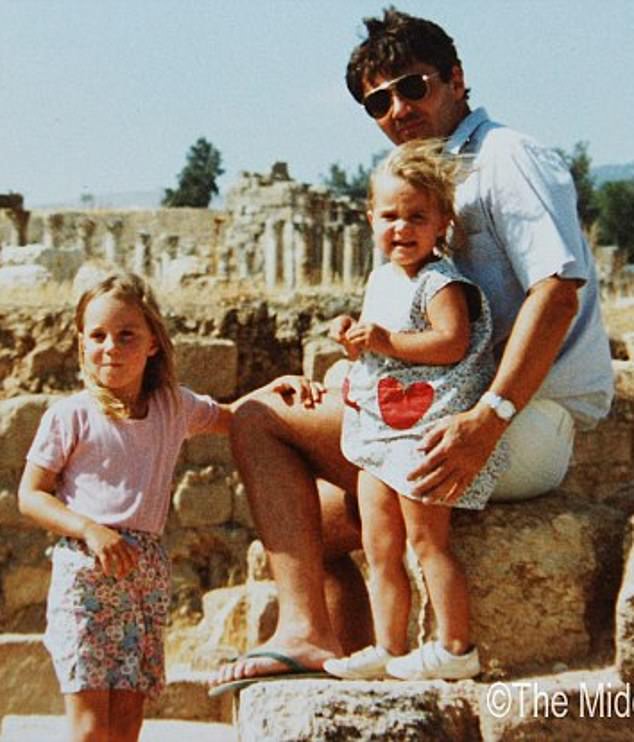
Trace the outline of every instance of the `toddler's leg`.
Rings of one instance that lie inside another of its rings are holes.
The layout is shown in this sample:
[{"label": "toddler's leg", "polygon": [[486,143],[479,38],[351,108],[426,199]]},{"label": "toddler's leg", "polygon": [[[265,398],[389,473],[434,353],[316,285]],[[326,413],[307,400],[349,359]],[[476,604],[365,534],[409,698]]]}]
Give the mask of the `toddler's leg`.
[{"label": "toddler's leg", "polygon": [[362,541],[370,571],[370,600],[373,614],[376,643],[393,655],[404,654],[407,646],[407,628],[411,601],[410,582],[403,563],[405,544],[405,530],[398,495],[385,484],[362,470],[359,474],[359,507],[362,525]]},{"label": "toddler's leg", "polygon": [[137,742],[143,721],[143,713],[145,697],[143,693],[124,690],[113,690],[110,694],[110,742]]},{"label": "toddler's leg", "polygon": [[65,694],[64,699],[67,719],[70,727],[70,742],[109,742],[109,691],[83,691],[77,693]]},{"label": "toddler's leg", "polygon": [[442,506],[426,505],[401,496],[400,504],[405,522],[408,538],[420,562],[438,626],[439,638],[444,648],[454,654],[463,654],[470,646],[469,621],[469,601],[467,583],[461,566],[450,551],[449,538],[451,508]]}]

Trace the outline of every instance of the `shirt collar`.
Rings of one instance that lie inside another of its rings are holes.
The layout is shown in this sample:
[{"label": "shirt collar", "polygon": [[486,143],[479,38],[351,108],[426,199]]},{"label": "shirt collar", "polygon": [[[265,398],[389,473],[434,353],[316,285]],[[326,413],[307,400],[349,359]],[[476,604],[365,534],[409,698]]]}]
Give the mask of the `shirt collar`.
[{"label": "shirt collar", "polygon": [[444,150],[451,154],[458,154],[465,146],[473,135],[477,128],[483,123],[489,120],[488,115],[484,107],[479,107],[467,115],[460,123],[448,140]]}]

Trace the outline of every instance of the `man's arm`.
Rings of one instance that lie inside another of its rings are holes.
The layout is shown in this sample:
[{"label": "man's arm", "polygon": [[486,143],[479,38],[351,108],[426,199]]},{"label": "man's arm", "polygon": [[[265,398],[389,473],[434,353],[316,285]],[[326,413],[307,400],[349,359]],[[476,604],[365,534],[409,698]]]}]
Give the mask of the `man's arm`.
[{"label": "man's arm", "polygon": [[[541,281],[531,288],[518,314],[490,389],[513,402],[518,410],[523,408],[542,384],[556,357],[578,308],[577,288],[579,281],[552,276]],[[427,455],[423,464],[412,471],[408,478],[414,480],[420,478],[413,494],[429,498],[430,503],[436,500],[454,501],[461,495],[477,473],[481,470],[508,424],[498,418],[486,404],[478,403],[474,408],[438,422],[421,441],[421,448]]]}]

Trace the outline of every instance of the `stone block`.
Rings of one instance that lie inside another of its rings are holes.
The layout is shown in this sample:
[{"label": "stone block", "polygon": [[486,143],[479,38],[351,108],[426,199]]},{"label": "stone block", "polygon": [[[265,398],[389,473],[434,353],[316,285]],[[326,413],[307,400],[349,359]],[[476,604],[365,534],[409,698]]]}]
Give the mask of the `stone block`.
[{"label": "stone block", "polygon": [[569,672],[549,677],[530,677],[507,683],[496,683],[482,688],[480,699],[480,720],[482,739],[486,742],[511,742],[515,740],[545,740],[591,742],[598,740],[626,741],[632,738],[633,699],[630,687],[620,681],[612,667],[604,670]]},{"label": "stone block", "polygon": [[232,515],[232,502],[233,498],[231,485],[225,474],[212,467],[208,467],[201,470],[187,470],[177,486],[173,499],[174,509],[182,526],[201,527],[221,524],[230,520]]},{"label": "stone block", "polygon": [[634,359],[630,355],[630,360],[625,360],[619,361],[614,359],[612,363],[614,372],[615,386],[617,397],[624,398],[630,400],[634,400]]},{"label": "stone block", "polygon": [[46,602],[50,579],[50,566],[47,562],[37,566],[23,565],[12,566],[2,574],[2,587],[5,609],[8,615],[28,606]]},{"label": "stone block", "polygon": [[478,720],[471,702],[464,697],[470,692],[464,687],[475,683],[423,683],[383,682],[295,679],[268,683],[254,684],[241,692],[238,722],[240,741],[245,742],[280,742],[287,739],[296,742],[312,742],[316,740],[398,740],[413,742],[436,742],[440,740],[475,740],[479,738]]},{"label": "stone block", "polygon": [[626,356],[628,360],[634,362],[634,332],[628,332],[623,334],[622,339],[625,346]]},{"label": "stone block", "polygon": [[226,399],[234,397],[237,389],[238,375],[237,365],[238,359],[238,352],[236,344],[232,340],[184,336],[177,336],[174,341],[177,374],[180,382],[194,391],[203,394],[208,394],[217,399]]},{"label": "stone block", "polygon": [[590,652],[594,642],[611,623],[622,570],[622,540],[626,519],[621,510],[554,493],[520,504],[495,504],[480,512],[455,511],[452,539],[455,552],[466,572],[470,592],[473,638],[479,647],[483,669],[488,678],[503,677],[558,663],[578,662]]},{"label": "stone block", "polygon": [[616,491],[626,482],[631,481],[634,477],[634,432],[629,415],[629,402],[625,399],[617,399],[610,415],[591,431],[579,431],[576,435],[571,466],[559,489],[587,499],[594,502],[610,500]]},{"label": "stone block", "polygon": [[18,470],[23,467],[27,453],[38,426],[41,416],[47,408],[57,397],[53,395],[39,394],[27,394],[0,401],[0,470]]},{"label": "stone block", "polygon": [[64,712],[64,704],[50,658],[43,644],[41,634],[0,634],[0,689],[0,718],[8,714],[58,714]]},{"label": "stone block", "polygon": [[628,528],[624,546],[624,571],[621,586],[617,600],[616,609],[615,642],[616,646],[616,664],[621,677],[628,682],[634,682],[634,518],[631,518],[628,524]]},{"label": "stone block", "polygon": [[234,498],[233,521],[238,524],[250,529],[254,529],[254,523],[245,489],[241,482],[238,482],[235,487],[234,492]]},{"label": "stone block", "polygon": [[250,545],[247,552],[247,578],[249,582],[258,581],[272,580],[272,574],[267,554],[261,541],[255,539]]},{"label": "stone block", "polygon": [[184,458],[187,463],[197,466],[204,466],[210,464],[221,464],[232,467],[233,463],[229,438],[228,436],[220,435],[198,435],[186,441],[183,447]]},{"label": "stone block", "polygon": [[[184,719],[204,721],[214,721],[230,723],[232,719],[232,705],[231,696],[210,699],[208,695],[207,673],[194,672],[177,669],[167,673],[167,683],[164,691],[158,698],[148,701],[145,708],[145,716],[150,718],[171,719]],[[207,739],[205,734],[199,739]],[[162,739],[157,736],[156,740]]]},{"label": "stone block", "polygon": [[338,343],[326,338],[319,338],[307,341],[304,345],[303,352],[303,374],[307,377],[316,381],[323,381],[326,373],[331,366],[338,360],[345,358],[345,354],[342,348]]},{"label": "stone block", "polygon": [[17,497],[14,493],[3,489],[0,493],[0,526],[23,527],[26,525],[25,519],[18,510]]}]

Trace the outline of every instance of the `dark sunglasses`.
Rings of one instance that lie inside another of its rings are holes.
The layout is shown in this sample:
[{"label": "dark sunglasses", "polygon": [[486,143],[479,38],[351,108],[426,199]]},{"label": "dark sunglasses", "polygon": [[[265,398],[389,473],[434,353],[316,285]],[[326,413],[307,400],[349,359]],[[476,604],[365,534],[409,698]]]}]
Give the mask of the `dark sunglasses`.
[{"label": "dark sunglasses", "polygon": [[369,115],[376,119],[381,118],[387,114],[392,105],[392,91],[396,90],[399,96],[407,100],[414,101],[421,100],[428,96],[431,88],[428,82],[431,78],[438,76],[439,71],[427,74],[407,74],[384,83],[373,90],[364,97],[362,104]]}]

